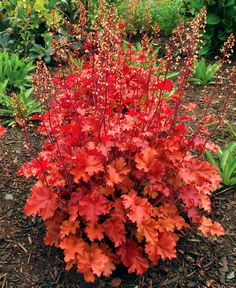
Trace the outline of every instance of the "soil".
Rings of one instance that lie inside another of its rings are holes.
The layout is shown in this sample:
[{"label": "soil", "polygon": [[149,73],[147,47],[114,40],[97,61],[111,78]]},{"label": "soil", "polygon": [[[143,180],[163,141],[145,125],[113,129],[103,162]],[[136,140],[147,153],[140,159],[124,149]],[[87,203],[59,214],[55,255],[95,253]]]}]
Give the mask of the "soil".
[{"label": "soil", "polygon": [[[21,165],[31,158],[24,147],[24,135],[19,127],[8,128],[7,134],[0,142],[0,288],[77,288],[96,287],[149,288],[153,287],[166,288],[203,288],[207,287],[218,288],[232,288],[236,286],[236,187],[227,188],[216,191],[212,196],[212,218],[222,223],[226,231],[226,235],[219,238],[204,238],[200,233],[192,231],[181,233],[177,251],[177,258],[171,261],[160,262],[157,266],[153,266],[148,272],[141,276],[127,273],[126,269],[119,267],[113,274],[111,278],[101,278],[94,284],[88,284],[83,281],[83,277],[74,269],[66,272],[62,253],[59,249],[45,246],[43,240],[45,231],[44,224],[39,218],[26,217],[23,212],[23,207],[28,195],[32,182],[21,177],[16,177],[16,173]],[[218,144],[222,146],[231,140],[225,125],[217,133],[214,138]],[[232,99],[228,111],[228,119],[236,128],[236,99]],[[34,124],[30,132],[31,137],[34,146],[39,148],[42,140],[36,132],[36,125]],[[189,95],[195,101],[201,92],[198,87],[190,88]],[[215,115],[218,109],[216,104]]]}]

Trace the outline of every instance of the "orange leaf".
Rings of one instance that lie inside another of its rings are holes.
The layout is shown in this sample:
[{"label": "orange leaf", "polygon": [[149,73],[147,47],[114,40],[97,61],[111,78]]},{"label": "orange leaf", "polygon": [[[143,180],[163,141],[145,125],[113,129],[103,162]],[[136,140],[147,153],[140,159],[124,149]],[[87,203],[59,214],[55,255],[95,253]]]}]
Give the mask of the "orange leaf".
[{"label": "orange leaf", "polygon": [[153,219],[148,219],[150,220],[145,221],[138,225],[137,233],[137,237],[139,241],[140,242],[141,242],[143,237],[145,237],[147,242],[155,243],[157,241],[158,237],[158,233],[156,230],[157,226],[157,222]]},{"label": "orange leaf", "polygon": [[214,236],[214,235],[219,236],[221,236],[225,234],[224,228],[222,227],[220,223],[216,222],[212,222],[212,220],[203,216],[202,215],[201,222],[201,223],[199,227],[197,228],[205,235],[207,235],[209,233]]},{"label": "orange leaf", "polygon": [[192,159],[185,163],[185,164],[179,171],[179,176],[183,179],[186,184],[194,184],[200,186],[205,182],[207,182],[212,183],[213,187],[217,187],[221,181],[221,177],[218,175],[218,171],[216,167],[211,164],[207,162],[201,161],[197,159]]},{"label": "orange leaf", "polygon": [[64,251],[65,258],[63,259],[67,262],[69,262],[71,260],[75,260],[77,256],[77,255],[81,255],[86,247],[87,244],[84,241],[84,240],[74,235],[69,235],[69,237],[66,237],[60,242],[59,247],[63,249]]},{"label": "orange leaf", "polygon": [[178,210],[174,204],[170,203],[167,203],[157,208],[154,208],[153,214],[157,220],[157,227],[160,232],[172,232],[176,229],[180,230],[184,227],[189,227],[185,221],[179,214]]},{"label": "orange leaf", "polygon": [[66,236],[68,236],[71,232],[71,234],[75,234],[76,233],[76,229],[79,228],[79,221],[72,222],[67,220],[63,222],[60,227],[60,233],[61,239],[65,237]]},{"label": "orange leaf", "polygon": [[127,175],[130,171],[130,168],[127,167],[126,163],[124,158],[121,157],[116,159],[107,167],[108,174],[106,178],[106,181],[107,185],[112,186],[114,186],[114,184],[117,184],[122,182],[123,176]]},{"label": "orange leaf", "polygon": [[95,241],[93,240],[98,239],[100,241],[104,238],[102,225],[101,225],[94,223],[90,223],[90,225],[89,223],[85,229],[85,233],[86,232],[88,237],[90,240],[91,241]]},{"label": "orange leaf", "polygon": [[148,147],[146,148],[141,149],[141,152],[136,154],[135,158],[136,166],[139,170],[143,170],[147,173],[150,167],[153,163],[156,158],[157,154],[156,150],[150,147]]},{"label": "orange leaf", "polygon": [[98,193],[97,192],[93,192],[93,193],[87,195],[83,197],[79,204],[79,212],[80,216],[84,216],[87,221],[94,223],[96,223],[99,215],[103,215],[109,212],[109,203],[107,199]]},{"label": "orange leaf", "polygon": [[27,216],[31,215],[36,216],[37,214],[41,214],[43,220],[49,219],[53,216],[55,211],[56,211],[57,207],[56,203],[58,198],[57,194],[50,188],[46,186],[41,182],[37,182],[31,189],[31,194],[27,201],[27,202],[24,208],[25,213]]},{"label": "orange leaf", "polygon": [[115,267],[114,266],[110,261],[110,260],[103,252],[98,246],[96,243],[92,243],[91,246],[86,249],[78,259],[78,272],[83,273],[87,282],[93,282],[94,278],[93,274],[97,275],[98,277],[105,273],[107,277],[111,274]]},{"label": "orange leaf", "polygon": [[128,214],[129,219],[133,222],[135,222],[138,224],[139,224],[146,220],[150,219],[150,214],[151,216],[153,208],[152,206],[148,201],[148,200],[137,196],[136,192],[134,191],[133,191],[128,195],[124,195],[122,196],[123,200],[122,201],[126,209],[129,209],[130,211]]},{"label": "orange leaf", "polygon": [[145,251],[148,255],[149,259],[156,265],[160,257],[164,260],[167,259],[171,259],[176,257],[176,252],[175,245],[176,247],[176,242],[174,238],[171,234],[163,233],[161,235],[160,233],[157,241],[155,244],[148,242],[145,247]]}]

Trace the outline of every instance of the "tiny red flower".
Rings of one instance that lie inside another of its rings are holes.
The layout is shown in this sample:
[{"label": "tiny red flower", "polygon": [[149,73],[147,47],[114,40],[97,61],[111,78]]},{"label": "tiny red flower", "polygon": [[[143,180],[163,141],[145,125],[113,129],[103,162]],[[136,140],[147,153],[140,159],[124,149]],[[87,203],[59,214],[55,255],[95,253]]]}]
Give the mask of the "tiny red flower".
[{"label": "tiny red flower", "polygon": [[125,29],[125,25],[121,22],[119,22],[118,25],[119,28],[123,30]]}]

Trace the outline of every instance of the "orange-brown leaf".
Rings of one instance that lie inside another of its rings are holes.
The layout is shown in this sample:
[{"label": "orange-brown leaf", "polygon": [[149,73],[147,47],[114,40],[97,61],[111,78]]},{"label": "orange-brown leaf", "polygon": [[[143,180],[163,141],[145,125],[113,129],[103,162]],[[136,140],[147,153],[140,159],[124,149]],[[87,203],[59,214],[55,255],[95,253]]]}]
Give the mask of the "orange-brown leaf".
[{"label": "orange-brown leaf", "polygon": [[136,154],[135,158],[136,166],[139,170],[143,170],[146,172],[148,172],[149,169],[151,165],[152,165],[156,158],[157,154],[156,150],[150,147],[145,148],[141,149],[141,152]]},{"label": "orange-brown leaf", "polygon": [[171,259],[176,257],[176,248],[175,250],[176,245],[176,241],[172,235],[167,233],[162,233],[161,235],[160,233],[156,243],[152,243],[148,242],[145,247],[145,251],[148,255],[149,259],[156,265],[160,257],[164,260],[167,259]]},{"label": "orange-brown leaf", "polygon": [[148,201],[148,200],[137,196],[137,192],[133,191],[128,195],[123,195],[122,198],[123,205],[124,205],[126,209],[129,209],[128,218],[133,222],[137,222],[135,223],[139,224],[146,220],[150,219],[150,215],[152,214],[153,207]]},{"label": "orange-brown leaf", "polygon": [[69,235],[69,237],[66,237],[60,242],[59,247],[63,249],[65,257],[64,258],[65,262],[69,262],[71,260],[75,260],[77,257],[77,255],[81,255],[83,252],[87,244],[84,241],[84,240],[74,235]]},{"label": "orange-brown leaf", "polygon": [[75,234],[77,229],[78,227],[79,229],[79,221],[76,221],[74,222],[66,220],[65,222],[64,220],[60,227],[60,235],[62,240],[65,236],[68,236],[71,232],[71,234]]},{"label": "orange-brown leaf", "polygon": [[98,239],[100,241],[104,238],[103,229],[102,225],[94,223],[89,223],[85,229],[85,231],[87,235],[90,240],[91,241],[95,241],[93,240]]},{"label": "orange-brown leaf", "polygon": [[80,216],[85,217],[86,221],[93,223],[96,223],[100,215],[103,215],[109,212],[109,203],[107,199],[103,196],[96,192],[87,195],[83,197],[79,204],[79,212]]},{"label": "orange-brown leaf", "polygon": [[123,157],[122,157],[115,159],[107,168],[108,174],[106,178],[106,181],[107,185],[112,186],[115,184],[121,183],[124,176],[128,174],[130,172],[130,168],[127,167],[125,160]]}]

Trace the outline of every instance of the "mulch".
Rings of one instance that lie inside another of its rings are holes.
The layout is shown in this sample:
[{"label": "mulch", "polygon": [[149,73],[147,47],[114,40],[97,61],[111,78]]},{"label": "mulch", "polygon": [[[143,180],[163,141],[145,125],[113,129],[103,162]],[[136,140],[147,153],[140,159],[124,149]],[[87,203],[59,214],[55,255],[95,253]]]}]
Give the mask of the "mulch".
[{"label": "mulch", "polygon": [[[133,274],[128,274],[125,268],[119,267],[110,278],[99,278],[94,285],[85,283],[82,276],[74,269],[66,272],[62,253],[59,249],[45,246],[43,242],[45,231],[44,223],[38,218],[26,217],[23,212],[23,208],[33,182],[20,177],[16,177],[16,173],[21,165],[31,158],[24,147],[24,135],[19,127],[8,128],[6,136],[0,142],[0,288],[60,288],[93,287],[150,288],[154,287],[163,288],[208,288],[232,288],[236,286],[236,187],[229,188],[217,191],[212,195],[212,216],[213,220],[221,222],[226,231],[226,235],[219,238],[213,237],[209,238],[203,237],[199,232],[189,231],[181,233],[177,251],[177,258],[171,261],[160,262],[157,266],[153,266],[148,272],[139,277]],[[214,138],[221,146],[230,141],[229,134],[227,129],[223,126]],[[232,99],[229,107],[228,118],[232,123],[236,124],[236,99]],[[36,132],[36,123],[31,128],[30,134],[34,146],[39,148],[42,140]],[[200,93],[196,87],[188,93],[195,98]]]}]

